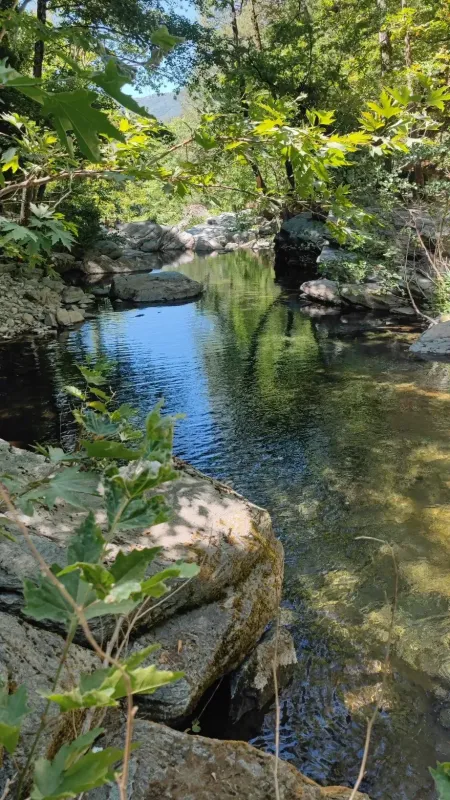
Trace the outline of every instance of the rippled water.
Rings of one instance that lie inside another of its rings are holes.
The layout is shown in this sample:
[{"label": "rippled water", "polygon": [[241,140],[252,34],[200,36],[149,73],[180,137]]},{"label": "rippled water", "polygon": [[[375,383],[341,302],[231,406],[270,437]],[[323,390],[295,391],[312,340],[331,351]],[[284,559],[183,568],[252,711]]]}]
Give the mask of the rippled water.
[{"label": "rippled water", "polygon": [[[450,366],[416,361],[407,355],[408,335],[376,334],[351,337],[352,319],[309,319],[296,301],[275,284],[270,263],[245,253],[185,263],[182,271],[205,282],[208,290],[196,303],[160,308],[152,307],[115,311],[105,302],[97,318],[54,340],[0,346],[0,437],[19,443],[62,438],[69,447],[73,433],[61,387],[76,377],[75,363],[87,355],[107,356],[116,362],[112,381],[119,400],[132,403],[143,415],[162,396],[169,411],[186,413],[176,432],[175,451],[204,471],[230,482],[236,489],[269,509],[286,551],[285,603],[293,610],[299,665],[295,678],[282,697],[281,753],[312,777],[326,783],[352,783],[358,771],[367,720],[381,675],[381,665],[394,585],[392,560],[386,545],[356,537],[375,537],[393,542],[400,567],[400,587],[396,620],[396,650],[384,706],[376,725],[365,787],[376,800],[431,800],[434,795],[427,767],[450,756],[450,735],[439,723],[439,714],[448,700],[445,688],[438,701],[430,690],[437,679],[450,681]],[[257,746],[274,748],[274,716],[271,708],[262,720],[254,720],[252,735]]]}]

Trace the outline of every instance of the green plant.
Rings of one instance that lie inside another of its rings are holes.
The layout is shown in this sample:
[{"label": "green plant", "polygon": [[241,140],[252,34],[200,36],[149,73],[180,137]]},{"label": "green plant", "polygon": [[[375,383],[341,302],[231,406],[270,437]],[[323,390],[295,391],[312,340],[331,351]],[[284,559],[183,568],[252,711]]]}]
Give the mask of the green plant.
[{"label": "green plant", "polygon": [[4,217],[0,217],[0,244],[3,248],[7,256],[18,257],[22,259],[32,266],[42,261],[44,255],[48,255],[55,244],[70,250],[75,241],[76,225],[65,220],[63,215],[53,210],[47,205],[42,204],[38,205],[30,203],[30,215],[27,227]]},{"label": "green plant", "polygon": [[[17,760],[22,722],[29,713],[27,687],[21,686],[13,693],[5,686],[0,687],[0,745],[20,764],[16,778],[18,799],[22,796],[51,704],[56,705],[62,713],[75,709],[83,715],[83,732],[61,746],[52,759],[39,758],[35,761],[31,794],[32,800],[64,800],[116,779],[122,800],[127,797],[128,766],[134,715],[133,695],[147,694],[180,678],[182,674],[160,669],[154,664],[144,664],[157,648],[153,645],[130,655],[123,652],[133,627],[154,601],[168,593],[170,579],[190,579],[199,572],[196,564],[180,562],[159,572],[149,573],[148,569],[162,548],[133,549],[126,553],[119,549],[113,559],[108,553],[108,546],[120,531],[140,527],[149,527],[167,519],[169,511],[163,497],[155,493],[157,486],[178,477],[172,466],[173,418],[161,416],[159,405],[149,414],[143,431],[136,430],[131,423],[134,413],[127,405],[113,409],[113,399],[107,389],[108,363],[78,367],[83,385],[67,387],[68,395],[76,401],[73,413],[82,433],[76,452],[68,453],[56,447],[38,448],[49,460],[47,474],[32,482],[10,475],[1,475],[0,495],[37,562],[40,572],[38,580],[24,580],[25,614],[38,621],[50,621],[66,627],[66,641],[52,691],[44,694],[46,705],[31,748]],[[32,516],[36,504],[51,508],[60,499],[87,512],[67,547],[64,563],[48,565],[37,550],[15,509]],[[81,676],[77,686],[65,691],[58,686],[58,677],[78,628],[101,662],[98,670]],[[103,729],[93,726],[92,710],[117,706],[124,697],[128,714],[124,748],[92,749]],[[109,641],[99,644],[89,625],[93,619],[116,617]],[[93,511],[103,507],[106,522],[101,528],[97,523]]]}]

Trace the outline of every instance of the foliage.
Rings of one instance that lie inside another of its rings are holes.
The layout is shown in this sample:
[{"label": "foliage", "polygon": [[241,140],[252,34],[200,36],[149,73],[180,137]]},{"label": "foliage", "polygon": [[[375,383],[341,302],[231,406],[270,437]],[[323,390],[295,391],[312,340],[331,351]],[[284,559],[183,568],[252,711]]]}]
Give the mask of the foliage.
[{"label": "foliage", "polygon": [[450,796],[450,763],[447,762],[443,763],[438,762],[435,769],[430,768],[430,772],[434,780],[438,792],[439,800],[449,800]]},{"label": "foliage", "polygon": [[47,205],[43,204],[38,205],[30,203],[30,215],[27,227],[4,217],[0,217],[0,244],[3,248],[7,256],[19,257],[32,266],[41,261],[44,254],[49,254],[53,246],[57,245],[70,250],[75,241],[74,233],[76,229],[74,225],[67,222],[61,214],[54,211]]},{"label": "foliage", "polygon": [[[120,659],[122,628],[127,627],[127,638],[143,607],[168,593],[170,579],[191,579],[199,572],[196,563],[178,563],[161,571],[148,571],[161,550],[160,546],[123,552],[120,548],[112,559],[107,546],[121,530],[150,526],[167,519],[169,511],[163,497],[155,493],[158,486],[177,477],[172,465],[173,418],[162,417],[159,405],[149,414],[143,432],[133,428],[134,411],[127,406],[114,408],[113,399],[107,389],[107,377],[111,364],[101,362],[79,366],[81,386],[67,386],[67,393],[76,403],[72,413],[80,426],[81,437],[76,453],[65,453],[60,447],[36,448],[50,460],[48,473],[30,484],[15,476],[3,475],[1,480],[15,506],[31,516],[37,503],[51,508],[58,499],[85,510],[91,506],[98,510],[103,506],[107,523],[100,529],[92,510],[87,513],[68,544],[63,564],[48,566],[41,560],[38,580],[24,580],[25,614],[38,621],[52,621],[66,626],[67,636],[62,665],[79,624],[101,660],[101,668],[80,677],[79,684],[67,691],[61,688],[56,677],[53,690],[44,694],[48,704],[56,704],[62,713],[76,709],[95,709],[118,705],[122,698],[151,693],[160,687],[177,680],[183,674],[157,668],[155,664],[144,665],[157,647],[151,646]],[[128,730],[124,751],[113,748],[93,750],[92,745],[103,730],[95,728],[60,747],[52,761],[42,758],[36,760],[31,797],[35,800],[58,800],[76,795],[116,779],[122,796],[126,797],[126,764],[118,771],[117,765],[130,750],[131,738]],[[25,686],[11,692],[3,685],[0,689],[0,744],[12,755],[19,745],[21,725],[30,711]],[[88,623],[100,617],[117,617],[116,632],[104,650],[93,638]],[[31,757],[46,722],[46,710],[30,755],[19,780],[19,796]]]}]

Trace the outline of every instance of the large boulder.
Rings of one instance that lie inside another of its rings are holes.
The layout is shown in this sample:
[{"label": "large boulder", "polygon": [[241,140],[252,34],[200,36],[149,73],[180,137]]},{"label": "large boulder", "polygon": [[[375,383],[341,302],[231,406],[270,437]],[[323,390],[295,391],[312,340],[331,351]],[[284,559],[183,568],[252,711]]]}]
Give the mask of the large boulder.
[{"label": "large boulder", "polygon": [[321,271],[326,273],[327,268],[343,267],[347,263],[353,263],[358,260],[358,256],[355,252],[336,247],[332,247],[326,244],[322,249],[317,259],[317,263],[321,266]]},{"label": "large boulder", "polygon": [[370,309],[388,310],[402,305],[402,298],[385,289],[382,285],[375,283],[369,283],[365,284],[344,284],[340,286],[340,296],[346,303]]},{"label": "large boulder", "polygon": [[[206,689],[227,672],[239,665],[258,642],[266,626],[277,613],[283,574],[283,552],[281,544],[275,538],[268,513],[250,503],[227,487],[182,464],[178,464],[180,478],[157,489],[165,497],[172,512],[171,520],[146,530],[123,531],[120,537],[120,548],[125,552],[141,547],[162,546],[162,552],[152,565],[152,572],[171,566],[179,560],[194,561],[200,566],[200,573],[189,581],[174,581],[176,591],[142,615],[132,634],[133,649],[152,642],[161,642],[160,663],[185,670],[185,679],[139,701],[152,718],[176,721],[189,714]],[[64,550],[84,514],[60,502],[52,510],[38,509],[32,518],[23,517],[34,543],[48,563],[64,564]],[[0,611],[21,617],[23,603],[22,580],[36,576],[36,563],[21,541],[0,540]],[[48,464],[42,456],[13,448],[0,440],[0,461],[5,472],[34,480],[48,471]],[[114,620],[105,616],[99,626],[92,625],[98,637],[107,639],[114,627]],[[14,534],[14,526],[7,515],[0,515],[1,523]],[[110,547],[110,559],[115,555],[117,544]],[[97,513],[100,524],[103,517]]]},{"label": "large boulder", "polygon": [[[7,684],[13,683],[18,686],[26,684],[28,696],[28,702],[31,712],[24,719],[19,747],[15,754],[15,762],[20,764],[24,763],[24,754],[29,751],[42,714],[47,704],[42,694],[54,690],[53,683],[64,646],[65,638],[55,633],[37,628],[31,622],[26,622],[8,613],[0,612],[0,680]],[[75,686],[81,673],[90,671],[99,667],[98,659],[91,651],[72,644],[56,687],[61,691],[67,691]],[[57,706],[51,703],[48,711],[47,724],[36,755],[53,749],[52,743],[57,743],[62,726],[67,725],[67,720],[59,716]],[[4,782],[17,772],[16,765],[11,763],[3,749],[0,776],[0,791],[4,789]]]},{"label": "large boulder", "polygon": [[193,299],[203,292],[202,284],[178,272],[163,271],[158,273],[121,276],[114,277],[111,286],[110,296],[114,299],[118,299],[135,303],[167,303]]},{"label": "large boulder", "polygon": [[450,357],[450,321],[436,323],[429,328],[412,344],[410,349],[412,353],[428,357]]},{"label": "large boulder", "polygon": [[[272,800],[276,797],[275,784],[275,757],[259,750],[244,742],[215,740],[176,731],[159,724],[138,719],[134,727],[133,738],[140,746],[131,755],[130,778],[133,800],[222,800]],[[286,761],[279,760],[277,766],[278,800],[349,800],[352,790],[342,787],[322,787],[302,774]],[[115,800],[118,788],[112,784],[95,790],[89,795],[94,800]],[[105,745],[123,746],[124,728],[123,722],[115,732],[106,737]],[[367,796],[357,793],[356,800],[368,800]]]},{"label": "large boulder", "polygon": [[330,236],[324,223],[314,219],[311,212],[303,212],[282,223],[280,231],[281,237],[288,240],[291,245],[302,247],[304,246],[319,249],[328,243]]},{"label": "large boulder", "polygon": [[196,252],[209,253],[214,252],[221,249],[225,247],[226,243],[223,238],[219,239],[212,236],[200,235],[194,235],[194,249]]},{"label": "large boulder", "polygon": [[307,281],[301,284],[300,289],[301,292],[314,301],[318,301],[327,304],[339,306],[343,304],[339,292],[339,288],[337,282],[324,278],[315,280]]},{"label": "large boulder", "polygon": [[151,719],[178,725],[193,712],[205,691],[221,677],[237,667],[258,641],[267,625],[272,619],[281,594],[282,572],[279,550],[274,550],[272,557],[260,560],[243,580],[235,585],[229,585],[219,599],[167,620],[136,640],[133,649],[138,650],[155,643],[161,645],[156,658],[161,667],[170,663],[171,668],[185,673],[182,679],[142,698],[140,705],[143,713]]},{"label": "large boulder", "polygon": [[97,254],[101,255],[105,255],[112,259],[116,259],[120,258],[123,254],[123,247],[118,242],[111,238],[103,238],[105,239],[100,239],[95,242],[93,249]]},{"label": "large boulder", "polygon": [[71,326],[83,322],[85,319],[85,314],[83,310],[78,308],[72,309],[59,308],[56,312],[56,318],[57,324],[63,327]]}]

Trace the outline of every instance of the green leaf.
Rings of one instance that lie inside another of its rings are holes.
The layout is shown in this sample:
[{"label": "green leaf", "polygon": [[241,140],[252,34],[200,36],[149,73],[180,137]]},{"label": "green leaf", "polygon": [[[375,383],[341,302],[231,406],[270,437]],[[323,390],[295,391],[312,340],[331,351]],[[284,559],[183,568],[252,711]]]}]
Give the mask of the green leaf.
[{"label": "green leaf", "polygon": [[431,90],[427,95],[425,101],[428,106],[432,106],[437,108],[443,112],[445,108],[445,104],[450,98],[450,93],[447,86],[443,86],[436,89]]},{"label": "green leaf", "polygon": [[123,443],[105,440],[99,440],[92,442],[82,439],[81,444],[87,452],[88,456],[92,458],[103,459],[103,458],[110,459],[124,460],[129,461],[138,459],[141,454],[140,452],[126,447]]},{"label": "green leaf", "polygon": [[14,753],[19,740],[21,725],[24,718],[31,710],[27,705],[27,690],[24,685],[20,686],[15,692],[10,694],[6,685],[0,682],[0,744],[3,745],[10,754]]},{"label": "green leaf", "polygon": [[[117,701],[127,695],[127,688],[123,673],[115,667],[110,667],[82,676],[78,687],[68,692],[60,693],[45,694],[44,696],[59,705],[60,709],[64,712],[80,708],[118,706]],[[156,665],[140,668],[139,665],[152,653],[157,649],[159,645],[152,645],[131,655],[123,664],[129,677],[133,694],[152,694],[159,688],[173,682],[182,677],[184,673],[164,670],[158,670]]]},{"label": "green leaf", "polygon": [[153,115],[149,114],[148,110],[138,104],[134,98],[122,91],[123,86],[132,82],[133,76],[129,70],[119,69],[120,65],[116,58],[110,57],[107,61],[103,72],[96,72],[91,76],[91,80],[111,97],[124,107],[141,116],[148,118],[155,119]]},{"label": "green leaf", "polygon": [[[37,584],[28,579],[24,579],[24,593],[25,605],[23,610],[25,614],[39,621],[44,620],[51,620],[67,624],[73,619],[74,613],[72,608],[62,595],[56,586],[46,576],[41,576]],[[75,574],[57,578],[66,588],[75,600],[78,588],[78,578]],[[56,576],[61,572],[60,566],[54,565],[52,570]]]},{"label": "green leaf", "polygon": [[123,662],[126,667],[129,671],[133,670],[142,664],[148,656],[152,654],[160,648],[160,644],[152,644],[133,653]]},{"label": "green leaf", "polygon": [[162,25],[157,28],[150,36],[152,44],[159,48],[164,54],[168,53],[178,44],[184,42],[183,38],[170,34],[166,26]]},{"label": "green leaf", "polygon": [[41,86],[41,81],[35,78],[23,76],[15,70],[7,65],[7,60],[0,60],[0,85],[16,89],[23,94],[42,104],[45,98],[45,93]]},{"label": "green leaf", "polygon": [[99,479],[95,473],[81,472],[78,467],[66,467],[44,482],[39,486],[29,491],[17,498],[18,506],[28,508],[30,502],[36,501],[50,508],[54,506],[57,499],[61,499],[78,508],[86,509],[86,506],[98,492],[97,490]]},{"label": "green leaf", "polygon": [[132,598],[118,602],[107,603],[103,600],[97,600],[85,608],[85,616],[88,621],[95,618],[113,615],[126,615],[130,613],[138,606],[140,600],[133,600]]},{"label": "green leaf", "polygon": [[89,409],[79,416],[85,429],[97,436],[111,436],[118,433],[120,426],[116,423],[112,421],[108,415],[102,415],[97,413],[93,410]]},{"label": "green leaf", "polygon": [[438,761],[436,769],[430,768],[430,772],[434,780],[438,794],[439,800],[450,800],[450,762],[439,763]]},{"label": "green leaf", "polygon": [[262,121],[255,126],[254,131],[255,135],[261,135],[275,133],[279,127],[279,126],[283,125],[284,121],[281,117],[276,119],[267,119]]},{"label": "green leaf", "polygon": [[48,93],[45,97],[42,112],[58,122],[56,129],[63,145],[67,147],[67,131],[73,131],[79,147],[84,156],[90,161],[97,163],[101,161],[100,144],[100,134],[124,142],[124,136],[109,120],[106,114],[92,107],[92,103],[96,101],[97,97],[96,93],[83,89],[78,89],[68,92]]},{"label": "green leaf", "polygon": [[315,112],[317,116],[318,120],[321,125],[330,125],[335,119],[335,111],[328,111],[316,110]]},{"label": "green leaf", "polygon": [[104,385],[107,381],[107,380],[102,370],[98,369],[91,369],[85,366],[81,365],[77,365],[77,367],[80,372],[85,379],[91,389],[91,385],[98,386]]},{"label": "green leaf", "polygon": [[[150,482],[153,486],[157,481],[156,477],[149,478],[148,469],[134,481],[125,481],[121,476],[117,475],[105,479],[105,503],[109,526],[122,530],[138,527],[149,527],[167,519],[167,507],[163,496],[155,496],[147,500],[138,496]],[[139,492],[135,488],[139,482]]]},{"label": "green leaf", "polygon": [[122,759],[123,752],[116,748],[106,748],[97,752],[88,752],[96,738],[102,733],[104,729],[95,729],[89,733],[79,737],[72,744],[62,746],[52,761],[42,758],[38,759],[35,764],[33,788],[31,794],[32,800],[61,800],[65,798],[70,798],[114,780],[114,771],[112,766]]},{"label": "green leaf", "polygon": [[0,538],[3,538],[13,542],[17,541],[13,534],[3,526],[0,526]]},{"label": "green leaf", "polygon": [[203,148],[203,149],[208,150],[215,148],[218,144],[217,140],[206,131],[199,130],[195,133],[194,138],[195,142]]},{"label": "green leaf", "polygon": [[69,565],[77,562],[97,562],[101,555],[105,544],[105,541],[101,531],[95,520],[92,510],[78,528],[68,548],[67,557],[67,562]]},{"label": "green leaf", "polygon": [[64,390],[66,393],[71,395],[82,401],[86,401],[86,396],[78,387],[70,385],[64,387]]},{"label": "green leaf", "polygon": [[110,571],[116,583],[125,580],[143,580],[147,567],[161,551],[163,547],[154,547],[152,548],[136,549],[132,550],[128,553],[118,552],[115,560],[110,567]]},{"label": "green leaf", "polygon": [[147,528],[160,523],[166,521],[168,517],[168,509],[164,497],[160,496],[154,496],[147,500],[137,498],[130,501],[124,510],[116,527],[121,530],[127,530],[139,527],[142,528]]},{"label": "green leaf", "polygon": [[106,403],[110,402],[111,398],[107,393],[100,389],[98,388],[94,388],[91,384],[89,387],[90,392],[102,400]]},{"label": "green leaf", "polygon": [[58,573],[57,578],[69,574],[73,572],[80,571],[84,581],[93,588],[97,596],[102,599],[107,595],[114,583],[114,579],[105,567],[100,564],[94,564],[86,562],[75,562],[70,564]]},{"label": "green leaf", "polygon": [[139,599],[141,592],[141,582],[134,580],[124,580],[114,585],[108,594],[104,599],[105,604],[111,605],[125,601],[134,596],[139,595],[134,599]]}]

